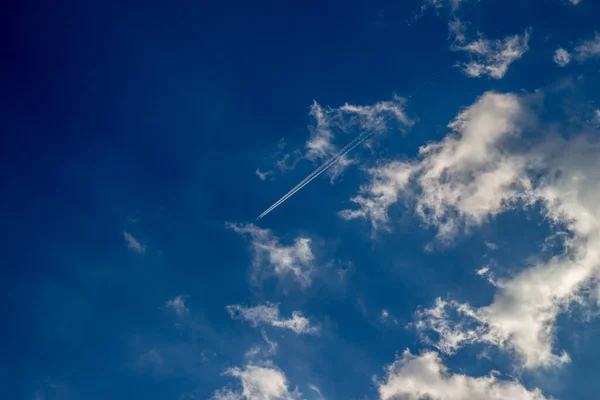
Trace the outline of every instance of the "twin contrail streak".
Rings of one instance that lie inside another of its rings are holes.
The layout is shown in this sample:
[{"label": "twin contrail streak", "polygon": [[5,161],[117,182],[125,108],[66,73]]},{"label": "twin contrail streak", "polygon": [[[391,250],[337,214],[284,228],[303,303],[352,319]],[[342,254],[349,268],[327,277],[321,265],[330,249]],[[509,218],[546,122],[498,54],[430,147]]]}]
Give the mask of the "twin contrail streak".
[{"label": "twin contrail streak", "polygon": [[373,135],[374,131],[362,133],[341,149],[339,153],[333,156],[325,162],[282,197],[265,211],[257,217],[257,220],[262,218],[268,214],[309,183],[336,163],[344,156],[371,136]]}]

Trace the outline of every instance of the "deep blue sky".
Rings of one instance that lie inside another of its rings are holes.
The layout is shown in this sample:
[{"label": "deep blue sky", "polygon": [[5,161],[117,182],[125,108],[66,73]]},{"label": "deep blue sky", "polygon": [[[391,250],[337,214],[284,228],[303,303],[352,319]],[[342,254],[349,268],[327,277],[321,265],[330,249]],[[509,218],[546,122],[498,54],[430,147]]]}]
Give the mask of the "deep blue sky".
[{"label": "deep blue sky", "polygon": [[[353,165],[333,185],[322,176],[256,225],[271,230],[287,246],[300,234],[312,238],[317,274],[309,288],[283,287],[272,279],[257,285],[250,282],[252,255],[248,239],[226,228],[226,222],[248,223],[315,168],[307,159],[263,182],[254,171],[272,170],[279,154],[277,141],[285,139],[284,153],[302,149],[309,136],[309,107],[314,101],[336,108],[346,103],[365,105],[390,99],[394,93],[407,98],[406,113],[418,122],[408,132],[389,131],[374,151],[358,148],[364,168],[388,158],[413,158],[421,145],[443,138],[453,117],[487,90],[519,93],[551,88],[563,79],[585,76],[573,95],[579,101],[598,105],[598,60],[561,69],[551,61],[556,47],[573,48],[580,40],[592,38],[600,8],[593,0],[575,6],[560,0],[502,1],[482,0],[463,11],[470,30],[497,39],[531,29],[529,51],[512,65],[503,79],[468,78],[456,65],[462,55],[450,50],[446,11],[421,10],[421,1],[206,2],[34,2],[2,6],[2,90],[0,96],[4,127],[0,140],[0,219],[2,223],[2,311],[0,381],[5,399],[179,399],[191,393],[203,400],[233,379],[221,374],[226,368],[243,365],[246,350],[261,340],[261,331],[228,316],[226,305],[279,302],[283,316],[299,309],[323,326],[319,335],[297,337],[291,332],[267,331],[280,347],[272,361],[306,394],[306,382],[319,386],[326,399],[376,398],[373,378],[405,348],[424,348],[411,324],[415,310],[445,296],[476,305],[488,304],[495,293],[472,272],[493,258],[498,265],[522,266],[553,228],[533,210],[510,212],[437,251],[424,251],[436,232],[400,207],[391,211],[396,218],[394,230],[373,235],[368,221],[344,221],[337,214],[366,180],[365,172]],[[522,381],[558,398],[592,399],[600,387],[595,381],[598,350],[592,339],[600,324],[576,319],[569,324],[579,339],[560,338],[576,363],[555,373],[560,384],[536,373],[524,374]],[[510,360],[503,354],[493,359],[479,358],[477,345],[447,360],[447,366],[474,375],[486,375],[492,368],[510,372]],[[184,295],[189,312],[182,322],[164,306],[177,295]],[[146,247],[142,254],[128,249],[122,233],[128,232]],[[144,359],[153,348],[166,361],[158,366]],[[399,324],[379,322],[381,309],[387,309]],[[484,241],[502,243],[502,249],[491,255]],[[349,270],[340,282],[338,268]]]}]

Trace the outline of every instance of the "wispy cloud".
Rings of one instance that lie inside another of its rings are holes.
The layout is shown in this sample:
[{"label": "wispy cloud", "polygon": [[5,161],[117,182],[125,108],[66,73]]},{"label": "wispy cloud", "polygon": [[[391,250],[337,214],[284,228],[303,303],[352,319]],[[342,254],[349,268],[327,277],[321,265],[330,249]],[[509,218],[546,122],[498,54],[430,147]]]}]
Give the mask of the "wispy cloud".
[{"label": "wispy cloud", "polygon": [[581,42],[574,50],[575,57],[580,61],[584,61],[592,58],[596,58],[600,57],[600,34],[596,32],[594,38]]},{"label": "wispy cloud", "polygon": [[458,63],[466,75],[470,77],[480,77],[487,76],[494,79],[500,79],[504,77],[510,65],[522,57],[529,49],[530,30],[526,30],[522,35],[517,34],[508,36],[502,39],[492,40],[485,38],[481,32],[473,33],[468,32],[469,24],[463,20],[463,6],[468,3],[479,3],[475,0],[424,0],[419,18],[429,9],[434,9],[437,13],[442,14],[447,18],[449,35],[448,39],[452,39],[451,50],[464,52],[469,55],[470,61]]},{"label": "wispy cloud", "polygon": [[443,363],[437,353],[429,351],[415,356],[407,349],[394,363],[387,367],[386,376],[384,380],[376,382],[381,400],[393,400],[397,399],[416,400],[424,399],[441,400],[503,400],[507,399],[516,400],[543,400],[547,398],[538,390],[527,390],[519,381],[509,380],[502,380],[493,374],[487,376],[473,377],[461,374],[451,373]]},{"label": "wispy cloud", "polygon": [[380,315],[380,321],[383,323],[391,323],[395,325],[399,324],[398,323],[397,319],[393,317],[387,309],[382,309]]},{"label": "wispy cloud", "polygon": [[353,128],[357,128],[363,131],[372,131],[377,134],[385,132],[392,121],[400,129],[404,129],[413,125],[414,121],[406,115],[404,110],[406,103],[404,98],[394,95],[391,100],[378,102],[372,105],[353,105],[347,103],[338,108],[323,107],[315,101],[310,109],[310,114],[316,123],[309,128],[311,136],[305,145],[307,158],[314,161],[321,161],[329,158],[339,152],[339,148],[334,144],[336,132],[346,132]]},{"label": "wispy cloud", "polygon": [[266,180],[270,174],[271,175],[274,173],[271,171],[261,172],[258,168],[255,172],[255,173],[261,181],[266,181]]},{"label": "wispy cloud", "polygon": [[185,300],[187,296],[182,295],[178,295],[172,299],[168,300],[165,305],[165,307],[173,312],[176,316],[182,316],[189,312],[189,310],[185,304]]},{"label": "wispy cloud", "polygon": [[503,78],[511,64],[522,57],[528,51],[529,31],[525,31],[522,35],[515,35],[509,36],[501,40],[489,40],[484,38],[480,38],[465,45],[456,46],[455,50],[466,52],[470,55],[471,60],[461,64],[466,75],[472,77],[488,76],[495,79],[499,79]]},{"label": "wispy cloud", "polygon": [[466,27],[459,17],[459,10],[462,5],[470,0],[424,0],[421,10],[421,14],[419,17],[423,15],[426,10],[431,8],[435,9],[438,13],[443,12],[447,13],[448,17],[448,29],[450,36],[454,38],[456,42],[462,43],[466,38]]},{"label": "wispy cloud", "polygon": [[256,326],[266,325],[279,328],[291,330],[298,334],[313,334],[317,332],[317,328],[311,325],[309,319],[303,316],[302,312],[293,310],[291,318],[285,319],[281,318],[278,304],[267,303],[253,307],[247,307],[239,305],[229,305],[226,308],[231,317],[249,322],[252,326]]},{"label": "wispy cloud", "polygon": [[280,279],[290,277],[303,287],[309,286],[312,282],[313,265],[314,257],[311,247],[311,239],[306,237],[300,237],[296,238],[293,244],[288,246],[281,244],[279,239],[268,229],[262,229],[253,224],[236,224],[228,223],[227,226],[237,232],[249,237],[251,241],[251,246],[253,253],[253,279],[255,282],[269,276],[275,276]]},{"label": "wispy cloud", "polygon": [[264,329],[262,329],[261,334],[263,339],[268,346],[267,348],[259,344],[253,346],[245,353],[245,357],[251,359],[255,359],[263,357],[270,357],[276,354],[278,346],[278,343],[269,339]]},{"label": "wispy cloud", "polygon": [[144,245],[131,234],[129,232],[125,231],[124,230],[123,235],[124,239],[128,249],[136,253],[141,254],[146,252],[146,246]]}]

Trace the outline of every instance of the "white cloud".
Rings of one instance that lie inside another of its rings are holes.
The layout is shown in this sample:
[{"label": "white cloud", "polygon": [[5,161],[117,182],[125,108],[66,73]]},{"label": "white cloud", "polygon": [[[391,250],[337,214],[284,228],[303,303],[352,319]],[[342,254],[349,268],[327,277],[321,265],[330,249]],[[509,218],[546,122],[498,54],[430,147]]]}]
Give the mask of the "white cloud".
[{"label": "white cloud", "polygon": [[436,10],[439,13],[443,11],[448,14],[448,29],[450,37],[454,37],[455,41],[462,44],[466,39],[466,32],[467,28],[466,24],[462,22],[458,15],[462,4],[466,3],[468,0],[424,0],[421,10],[421,14],[416,18],[420,18],[427,9],[432,8]]},{"label": "white cloud", "polygon": [[309,384],[308,386],[310,390],[312,390],[318,396],[318,400],[325,400],[325,398],[322,393],[320,389],[316,386],[312,384]]},{"label": "white cloud", "polygon": [[387,367],[387,375],[384,381],[377,382],[379,395],[381,400],[425,400],[503,400],[507,399],[516,400],[541,400],[546,399],[539,390],[528,390],[517,381],[500,380],[493,373],[488,376],[474,377],[449,372],[436,352],[425,352],[417,357],[407,349],[394,363]]},{"label": "white cloud", "polygon": [[555,52],[553,59],[555,63],[562,67],[564,67],[569,64],[571,60],[571,56],[569,52],[562,48],[558,48]]},{"label": "white cloud", "polygon": [[174,298],[167,301],[165,305],[165,307],[169,309],[178,316],[181,316],[185,314],[189,311],[185,304],[185,298],[188,296],[179,295]]},{"label": "white cloud", "polygon": [[267,335],[265,330],[262,328],[261,333],[262,337],[268,346],[267,348],[259,344],[251,347],[245,354],[246,358],[254,359],[262,357],[270,357],[277,353],[278,343],[270,340]]},{"label": "white cloud", "polygon": [[294,311],[289,319],[281,319],[278,304],[265,303],[267,304],[253,307],[246,307],[239,305],[229,305],[226,308],[231,317],[241,319],[247,321],[253,326],[268,325],[279,328],[291,330],[298,334],[312,334],[316,333],[317,329],[311,325],[309,319],[303,316],[300,311]]},{"label": "white cloud", "polygon": [[331,121],[332,115],[337,117],[337,110],[325,109],[319,105],[315,100],[310,108],[310,114],[315,120],[315,125],[310,127],[311,133],[311,138],[305,143],[306,151],[306,156],[308,159],[315,160],[322,159],[330,157],[337,152],[337,147],[333,144],[334,136],[332,129],[332,125],[335,121]]},{"label": "white cloud", "polygon": [[503,78],[509,67],[513,62],[521,58],[528,51],[529,32],[525,31],[524,35],[517,35],[509,36],[501,40],[490,40],[482,38],[471,42],[463,46],[458,46],[454,49],[464,51],[470,54],[471,58],[469,62],[462,64],[464,72],[471,77],[479,77],[487,75],[495,79],[499,79]]},{"label": "white cloud", "polygon": [[380,321],[383,323],[390,323],[395,325],[399,324],[398,323],[397,319],[393,317],[387,309],[382,309],[380,315]]},{"label": "white cloud", "polygon": [[522,162],[518,156],[506,154],[499,145],[519,135],[520,130],[517,121],[527,118],[516,95],[488,92],[482,96],[470,107],[458,115],[449,127],[453,132],[440,142],[424,146],[419,150],[420,159],[416,161],[393,161],[370,170],[371,182],[361,187],[359,195],[350,200],[359,206],[351,210],[344,210],[340,214],[344,219],[365,218],[370,220],[374,228],[387,227],[389,222],[388,208],[402,199],[415,205],[417,213],[425,222],[438,227],[440,239],[451,238],[462,227],[476,226],[508,207],[507,200],[513,197],[521,174]]},{"label": "white cloud", "polygon": [[600,57],[600,34],[596,32],[594,38],[583,42],[574,49],[575,56],[578,60],[583,61],[587,60],[587,59]]},{"label": "white cloud", "polygon": [[[378,102],[373,105],[352,105],[347,103],[338,108],[323,107],[315,101],[310,109],[310,114],[315,121],[315,125],[310,127],[310,137],[305,146],[306,151],[305,157],[313,161],[323,161],[339,153],[339,148],[335,143],[335,131],[347,132],[353,128],[357,128],[363,131],[373,131],[380,134],[387,130],[390,121],[394,121],[400,129],[411,126],[415,123],[404,112],[406,100],[394,94],[392,100]],[[342,157],[329,172],[332,180],[337,176],[348,166],[356,162],[348,157]]]},{"label": "white cloud", "polygon": [[574,5],[578,5],[581,1],[582,0],[567,0]]},{"label": "white cloud", "polygon": [[345,219],[366,218],[370,220],[374,229],[387,226],[388,222],[388,208],[397,202],[403,191],[407,188],[410,179],[415,167],[411,163],[401,162],[393,162],[376,168],[372,168],[368,170],[371,177],[371,182],[367,185],[361,186],[360,190],[361,194],[351,199],[351,201],[358,205],[358,208],[340,211],[340,216]]},{"label": "white cloud", "polygon": [[133,235],[126,231],[124,231],[123,234],[124,239],[127,245],[127,248],[132,251],[140,254],[145,253],[146,249],[146,247],[137,240]]},{"label": "white cloud", "polygon": [[255,365],[249,364],[242,368],[237,367],[226,370],[225,374],[240,380],[241,388],[235,390],[230,388],[223,388],[217,391],[213,395],[212,400],[301,400],[302,394],[296,389],[290,389],[285,373],[268,363],[264,365]]},{"label": "white cloud", "polygon": [[[440,334],[440,349],[453,351],[446,343],[455,343],[454,349],[472,342],[486,343],[513,350],[521,357],[526,367],[550,366],[568,362],[569,358],[565,351],[554,351],[556,317],[576,301],[582,302],[581,292],[593,285],[600,276],[600,161],[600,145],[597,140],[580,137],[567,142],[560,139],[534,150],[537,162],[543,166],[543,175],[527,195],[543,204],[545,216],[552,222],[567,229],[572,234],[563,238],[564,252],[549,259],[535,263],[513,277],[495,281],[498,288],[492,304],[477,309],[465,304],[438,302],[432,314],[421,315],[421,323]],[[449,317],[445,310],[456,312],[458,318]]]},{"label": "white cloud", "polygon": [[462,3],[466,2],[468,0],[424,0],[424,7],[431,7],[438,8],[449,7],[452,11],[456,11]]},{"label": "white cloud", "polygon": [[302,286],[305,287],[310,285],[312,281],[311,277],[313,270],[313,266],[314,256],[311,247],[311,238],[301,237],[296,238],[293,245],[287,246],[282,245],[277,237],[268,229],[262,229],[252,224],[241,225],[228,223],[227,226],[241,234],[248,235],[251,239],[251,245],[254,254],[253,265],[253,279],[258,280],[267,276],[273,275],[281,279],[290,276]]},{"label": "white cloud", "polygon": [[[508,94],[487,93],[459,115],[449,126],[453,132],[441,141],[422,147],[418,161],[390,163],[371,172],[371,182],[361,188],[361,193],[353,200],[359,208],[341,214],[346,218],[369,217],[374,227],[388,223],[387,209],[399,199],[414,207],[422,220],[438,229],[438,237],[446,242],[466,230],[481,225],[497,214],[520,207],[528,207],[535,203],[541,205],[544,217],[559,229],[571,232],[560,237],[565,251],[549,259],[535,262],[514,277],[494,277],[491,282],[497,287],[493,302],[489,306],[474,308],[468,305],[442,301],[432,309],[420,312],[420,328],[441,334],[437,346],[449,354],[469,343],[483,343],[514,351],[528,368],[557,365],[568,361],[568,354],[554,350],[556,318],[574,301],[582,301],[580,294],[600,277],[600,146],[599,140],[576,134],[569,140],[549,135],[535,146],[526,146],[519,136],[524,127],[534,128],[530,101],[525,97]],[[401,184],[391,178],[402,175]]]},{"label": "white cloud", "polygon": [[268,177],[268,176],[273,174],[273,171],[271,171],[261,172],[258,168],[255,172],[255,173],[261,181],[265,181]]}]

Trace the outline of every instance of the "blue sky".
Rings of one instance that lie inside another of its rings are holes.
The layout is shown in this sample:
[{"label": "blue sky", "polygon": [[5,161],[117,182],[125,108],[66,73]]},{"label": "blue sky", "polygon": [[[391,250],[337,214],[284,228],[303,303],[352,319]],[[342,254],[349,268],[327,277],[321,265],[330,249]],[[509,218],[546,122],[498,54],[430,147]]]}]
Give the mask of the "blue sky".
[{"label": "blue sky", "polygon": [[[597,381],[600,286],[600,129],[598,4],[592,0],[415,0],[356,2],[174,2],[44,2],[7,6],[2,18],[4,134],[0,137],[0,217],[3,222],[1,381],[6,399],[56,400],[89,399],[332,400],[594,399],[600,388]],[[255,219],[312,172],[330,162],[332,166],[262,218]],[[340,152],[355,139],[366,139],[345,155]]]}]

